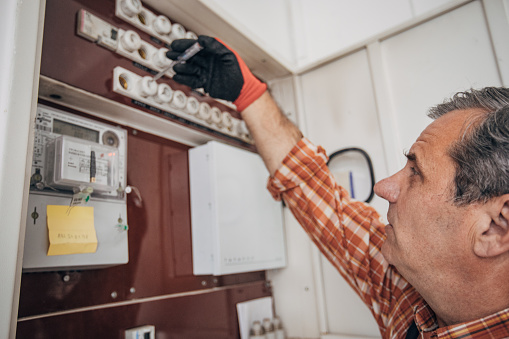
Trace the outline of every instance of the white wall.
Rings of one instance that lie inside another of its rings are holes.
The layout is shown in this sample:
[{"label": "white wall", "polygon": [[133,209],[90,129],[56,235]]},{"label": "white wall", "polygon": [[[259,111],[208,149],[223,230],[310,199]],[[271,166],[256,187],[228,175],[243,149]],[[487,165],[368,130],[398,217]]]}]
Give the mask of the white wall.
[{"label": "white wall", "polygon": [[436,9],[442,6],[452,2],[454,2],[450,0],[411,0],[410,4],[411,4],[413,11],[414,16],[418,16],[424,14],[428,12]]},{"label": "white wall", "polygon": [[20,240],[24,236],[23,227],[26,218],[23,214],[26,168],[27,156],[32,147],[30,131],[30,125],[34,118],[34,104],[36,100],[37,80],[39,71],[40,47],[39,33],[41,32],[40,22],[41,8],[44,8],[44,1],[3,0],[0,4],[0,10],[4,18],[0,21],[0,63],[1,67],[0,88],[0,214],[1,218],[0,233],[0,299],[0,338],[14,338],[16,324],[21,262],[19,258]]},{"label": "white wall", "polygon": [[299,0],[293,5],[301,8],[298,16],[293,19],[302,23],[296,29],[301,33],[294,37],[297,41],[297,45],[301,48],[297,62],[300,67],[336,53],[360,42],[389,28],[396,26],[413,17],[410,2],[406,0],[386,0],[382,1],[364,0],[349,1],[345,0]]},{"label": "white wall", "polygon": [[319,324],[319,317],[320,311],[317,304],[317,294],[319,290],[314,278],[316,273],[313,258],[313,245],[304,231],[297,222],[289,210],[285,207],[284,212],[286,245],[288,254],[287,259],[287,266],[282,269],[267,271],[267,279],[272,282],[275,307],[276,314],[281,318],[286,334],[288,338],[318,338],[320,333]]},{"label": "white wall", "polygon": [[[432,121],[424,115],[428,108],[443,101],[447,97],[462,90],[487,86],[501,86],[501,81],[491,43],[488,29],[481,2],[477,1],[463,6],[451,12],[381,42],[381,52],[387,78],[386,79],[399,138],[399,150],[409,149],[424,127]],[[403,153],[400,152],[400,166],[403,166]]]},{"label": "white wall", "polygon": [[294,52],[295,48],[293,39],[291,37],[293,33],[292,29],[291,14],[292,0],[262,0],[250,1],[228,0],[201,0],[216,10],[225,19],[237,29],[253,38],[253,42],[258,42],[267,52],[286,64],[292,64],[295,62],[294,57]]},{"label": "white wall", "polygon": [[385,0],[381,1],[369,0],[264,0],[257,1],[238,0],[202,0],[220,12],[235,27],[256,41],[262,41],[263,47],[271,54],[298,69],[333,55],[380,33],[448,4],[458,2],[458,0]]}]

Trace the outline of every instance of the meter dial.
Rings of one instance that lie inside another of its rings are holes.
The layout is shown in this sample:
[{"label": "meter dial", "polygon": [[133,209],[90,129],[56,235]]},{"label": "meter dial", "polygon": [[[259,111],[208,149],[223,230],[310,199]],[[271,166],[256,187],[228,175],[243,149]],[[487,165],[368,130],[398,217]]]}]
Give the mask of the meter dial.
[{"label": "meter dial", "polygon": [[102,136],[102,140],[103,144],[112,147],[118,147],[119,145],[119,139],[116,133],[115,133],[111,131],[105,131]]}]

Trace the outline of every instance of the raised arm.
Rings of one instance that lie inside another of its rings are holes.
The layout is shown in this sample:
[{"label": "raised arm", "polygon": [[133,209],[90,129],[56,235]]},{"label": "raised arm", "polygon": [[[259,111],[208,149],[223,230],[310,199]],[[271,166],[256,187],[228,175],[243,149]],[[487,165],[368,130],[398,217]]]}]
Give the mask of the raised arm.
[{"label": "raised arm", "polygon": [[268,169],[271,177],[280,166],[285,157],[293,147],[302,137],[300,130],[282,113],[273,99],[267,91],[266,91],[240,114],[245,121],[254,139],[259,153]]},{"label": "raised arm", "polygon": [[[238,54],[218,39],[205,36],[199,36],[198,41],[204,49],[185,64],[179,64],[174,67],[176,73],[174,80],[194,88],[202,88],[213,97],[234,102],[254,139],[258,151],[271,175],[279,168],[285,156],[302,137],[302,135],[296,126],[283,115],[267,90],[267,86],[252,74]],[[167,56],[174,60],[197,40],[184,39],[174,41]]]},{"label": "raised arm", "polygon": [[[205,48],[185,64],[174,66],[176,73],[174,79],[193,88],[202,88],[213,97],[229,100],[236,104],[255,141],[256,147],[271,175],[268,185],[269,190],[275,199],[283,199],[288,207],[316,245],[358,293],[374,314],[383,332],[388,325],[392,302],[396,296],[392,294],[395,284],[398,291],[405,290],[406,283],[397,272],[392,271],[379,250],[384,240],[384,226],[375,210],[361,202],[351,200],[346,190],[337,185],[327,166],[327,157],[323,149],[314,145],[302,136],[301,132],[282,113],[266,89],[266,85],[254,77],[240,57],[219,40],[208,37],[200,36],[197,41]],[[172,51],[167,53],[169,58],[175,59],[197,40],[178,40],[172,43]]]}]

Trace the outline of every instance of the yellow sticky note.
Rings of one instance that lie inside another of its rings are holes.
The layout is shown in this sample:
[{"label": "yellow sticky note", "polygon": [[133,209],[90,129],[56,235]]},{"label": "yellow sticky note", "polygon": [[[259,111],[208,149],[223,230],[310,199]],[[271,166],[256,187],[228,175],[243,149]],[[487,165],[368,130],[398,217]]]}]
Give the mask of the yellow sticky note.
[{"label": "yellow sticky note", "polygon": [[62,255],[84,253],[94,253],[97,249],[97,238],[94,223],[94,212],[93,207],[75,206],[69,209],[69,206],[53,205],[47,205],[47,223],[49,239],[49,246],[47,256],[56,255]]}]

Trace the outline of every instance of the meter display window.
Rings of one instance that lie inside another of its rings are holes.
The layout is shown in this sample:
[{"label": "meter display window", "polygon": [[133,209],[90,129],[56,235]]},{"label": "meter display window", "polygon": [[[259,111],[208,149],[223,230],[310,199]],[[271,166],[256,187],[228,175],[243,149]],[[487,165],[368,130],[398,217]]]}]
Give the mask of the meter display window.
[{"label": "meter display window", "polygon": [[53,119],[53,133],[65,135],[82,139],[98,143],[99,141],[99,131],[94,130],[86,128],[85,127],[76,125],[56,119]]}]

